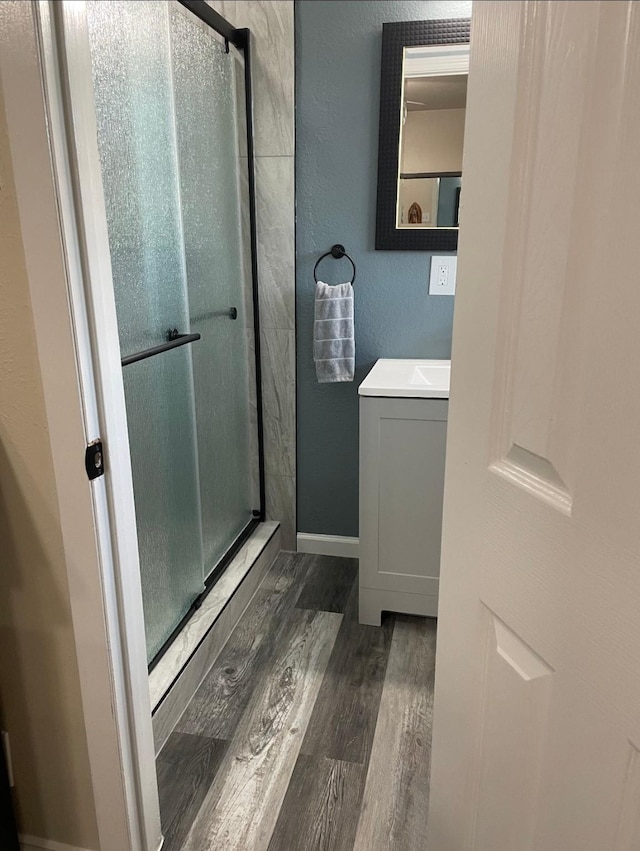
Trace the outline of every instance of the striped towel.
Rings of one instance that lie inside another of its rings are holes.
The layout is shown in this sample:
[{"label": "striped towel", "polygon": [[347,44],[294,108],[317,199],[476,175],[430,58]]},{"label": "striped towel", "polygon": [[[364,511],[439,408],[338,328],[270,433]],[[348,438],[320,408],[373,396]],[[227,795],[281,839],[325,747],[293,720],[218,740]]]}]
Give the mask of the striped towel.
[{"label": "striped towel", "polygon": [[324,383],[353,381],[355,369],[354,308],[353,289],[350,282],[334,286],[319,281],[316,285],[315,296],[314,346],[314,358],[318,383]]}]

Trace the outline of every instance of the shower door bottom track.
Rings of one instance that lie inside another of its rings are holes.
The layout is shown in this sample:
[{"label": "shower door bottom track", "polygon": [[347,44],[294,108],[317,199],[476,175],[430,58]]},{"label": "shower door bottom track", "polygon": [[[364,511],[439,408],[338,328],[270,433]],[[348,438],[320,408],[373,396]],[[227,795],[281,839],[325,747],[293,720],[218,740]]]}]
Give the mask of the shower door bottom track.
[{"label": "shower door bottom track", "polygon": [[200,607],[210,591],[221,577],[227,567],[261,521],[260,512],[254,510],[254,516],[241,532],[207,577],[205,581],[205,588],[195,599],[185,614],[168,637],[158,652],[147,666],[149,674],[158,663],[192,616]]}]

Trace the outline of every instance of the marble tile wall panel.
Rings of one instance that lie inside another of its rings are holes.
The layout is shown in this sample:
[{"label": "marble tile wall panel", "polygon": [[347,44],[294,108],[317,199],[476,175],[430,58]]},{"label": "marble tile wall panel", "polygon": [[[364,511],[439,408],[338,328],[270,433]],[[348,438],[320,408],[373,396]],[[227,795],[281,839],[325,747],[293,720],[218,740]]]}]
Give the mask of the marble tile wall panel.
[{"label": "marble tile wall panel", "polygon": [[294,12],[292,0],[236,0],[234,13],[236,27],[249,27],[252,33],[253,43],[254,81],[255,151],[257,156],[294,156]]},{"label": "marble tile wall panel", "polygon": [[262,328],[294,330],[295,326],[295,300],[294,273],[295,254],[294,233],[294,163],[292,157],[259,157],[256,163],[258,240],[258,255],[260,278],[260,319]]},{"label": "marble tile wall panel", "polygon": [[230,22],[234,24],[235,14],[236,0],[207,0],[208,5]]},{"label": "marble tile wall panel", "polygon": [[295,551],[296,545],[295,511],[296,491],[295,478],[291,476],[268,475],[266,479],[267,520],[277,518],[281,524],[282,544],[282,549]]},{"label": "marble tile wall panel", "polygon": [[269,475],[295,476],[295,331],[266,329],[261,332],[261,353],[263,373],[262,379],[263,395],[263,415],[265,450],[265,466]]}]

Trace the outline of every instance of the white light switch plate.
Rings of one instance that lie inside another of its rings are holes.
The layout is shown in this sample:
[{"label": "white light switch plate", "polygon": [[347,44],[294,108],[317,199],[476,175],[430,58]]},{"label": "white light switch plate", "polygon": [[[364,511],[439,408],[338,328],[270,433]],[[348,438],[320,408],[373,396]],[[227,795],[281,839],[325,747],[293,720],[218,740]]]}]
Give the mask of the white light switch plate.
[{"label": "white light switch plate", "polygon": [[433,255],[431,259],[431,264],[429,290],[429,295],[454,295],[456,282],[457,260],[457,255]]}]

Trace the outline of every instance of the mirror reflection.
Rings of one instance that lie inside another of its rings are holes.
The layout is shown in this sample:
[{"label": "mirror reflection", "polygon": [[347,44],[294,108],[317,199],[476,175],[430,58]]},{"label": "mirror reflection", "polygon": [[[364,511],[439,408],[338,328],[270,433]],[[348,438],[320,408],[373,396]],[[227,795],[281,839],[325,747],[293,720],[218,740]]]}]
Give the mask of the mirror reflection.
[{"label": "mirror reflection", "polygon": [[405,47],[403,59],[403,85],[396,225],[400,228],[457,228],[462,176],[462,162],[469,56],[469,44]]}]

